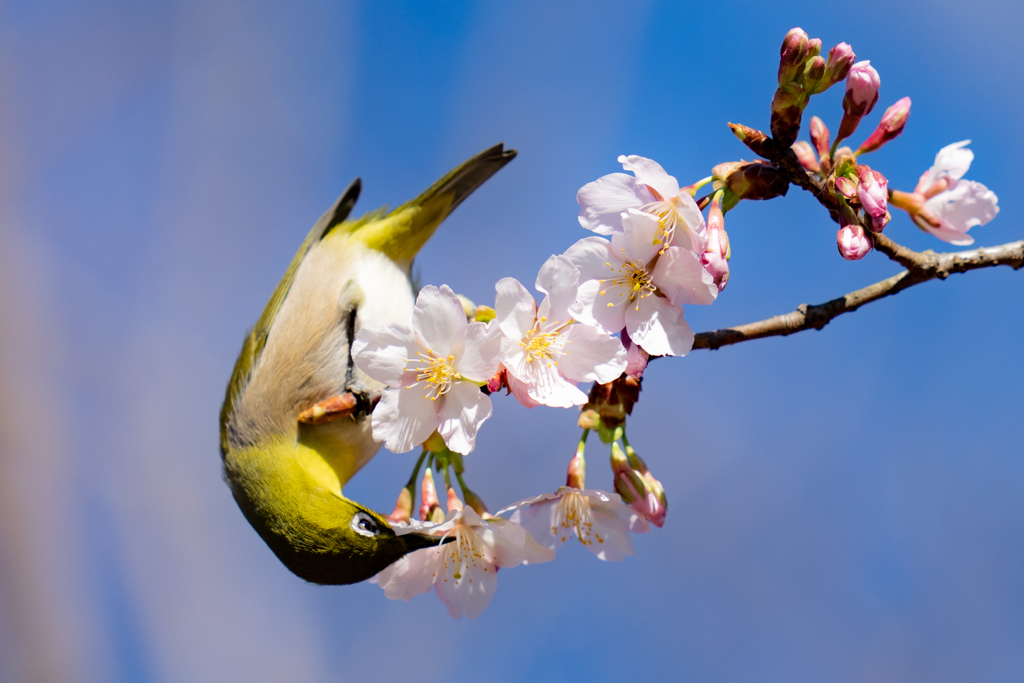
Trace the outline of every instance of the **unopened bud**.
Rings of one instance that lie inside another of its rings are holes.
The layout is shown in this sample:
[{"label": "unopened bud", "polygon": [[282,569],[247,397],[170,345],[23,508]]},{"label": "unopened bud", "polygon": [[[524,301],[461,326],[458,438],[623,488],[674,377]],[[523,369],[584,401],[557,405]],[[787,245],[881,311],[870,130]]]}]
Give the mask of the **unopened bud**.
[{"label": "unopened bud", "polygon": [[856,130],[862,117],[870,113],[878,99],[878,93],[880,85],[880,79],[876,70],[870,66],[870,61],[863,61],[853,65],[848,74],[846,84],[846,90],[842,104],[844,112],[837,135],[837,141],[847,138]]},{"label": "unopened bud", "polygon": [[631,340],[626,329],[623,329],[620,333],[620,339],[626,351],[626,357],[627,365],[625,371],[626,375],[633,378],[641,378],[649,360],[649,354]]},{"label": "unopened bud", "polygon": [[856,59],[855,55],[850,45],[844,42],[837,45],[830,50],[824,76],[819,82],[816,89],[816,93],[823,92],[835,84],[846,78]]},{"label": "unopened bud", "polygon": [[877,150],[885,144],[902,133],[909,115],[912,101],[909,97],[904,97],[888,108],[875,130],[861,145],[856,153],[861,154]]},{"label": "unopened bud", "polygon": [[488,379],[486,386],[490,393],[497,393],[504,385],[507,389],[508,385],[506,368],[502,367],[492,377]]},{"label": "unopened bud", "polygon": [[705,270],[714,278],[714,282],[720,292],[724,290],[729,278],[729,269],[728,260],[731,255],[728,237],[724,227],[724,215],[719,204],[719,193],[716,193],[712,201],[707,224],[707,248],[701,256],[701,262]]},{"label": "unopened bud", "polygon": [[408,523],[411,519],[413,504],[413,492],[411,488],[403,488],[399,495],[393,512],[389,515],[388,520],[392,523]]},{"label": "unopened bud", "polygon": [[845,260],[861,260],[873,247],[871,239],[865,232],[862,226],[856,222],[856,218],[849,206],[844,204],[843,208],[840,212],[841,227],[837,233],[837,249]]},{"label": "unopened bud", "polygon": [[648,469],[645,463],[631,446],[627,445],[625,448],[625,452],[629,466],[643,475],[648,473]]},{"label": "unopened bud", "polygon": [[457,296],[461,303],[465,314],[468,320],[472,321],[474,318],[477,306],[467,297],[459,293]]},{"label": "unopened bud", "polygon": [[884,217],[887,210],[888,190],[888,182],[884,175],[871,169],[865,165],[859,165],[857,170],[859,176],[858,197],[865,213],[873,217]]},{"label": "unopened bud", "polygon": [[475,308],[473,319],[477,322],[487,323],[496,318],[495,310],[489,306],[480,305]]},{"label": "unopened bud", "polygon": [[750,200],[764,200],[786,195],[789,187],[788,177],[778,169],[770,164],[759,162],[751,162],[742,164],[731,172],[725,179],[726,186],[739,197]]},{"label": "unopened bud", "polygon": [[814,116],[810,122],[810,131],[811,139],[818,154],[821,160],[830,159],[830,133],[828,128],[821,118]]},{"label": "unopened bud", "polygon": [[834,185],[836,193],[848,199],[853,199],[857,197],[858,182],[845,176],[835,177]]},{"label": "unopened bud", "polygon": [[784,148],[789,146],[795,141],[799,131],[803,108],[806,102],[802,95],[787,91],[780,88],[776,90],[771,106],[771,114],[770,129],[776,144]]},{"label": "unopened bud", "polygon": [[659,527],[663,526],[667,510],[667,502],[663,486],[649,471],[646,465],[631,447],[627,446],[624,453],[617,443],[612,446],[611,464],[614,475],[614,489],[622,498],[624,502],[646,517],[649,521]]},{"label": "unopened bud", "polygon": [[651,472],[646,472],[643,476],[646,486],[646,494],[644,498],[645,510],[639,510],[651,523],[660,528],[663,526],[667,513],[667,500],[662,484],[649,473]]},{"label": "unopened bud", "polygon": [[805,63],[803,78],[803,86],[808,95],[813,94],[824,75],[826,67],[825,59],[819,56],[814,56]]},{"label": "unopened bud", "polygon": [[421,505],[419,511],[420,519],[424,521],[431,521],[433,510],[440,510],[436,488],[434,482],[431,468],[429,466],[425,472],[421,486]]},{"label": "unopened bud", "polygon": [[578,489],[585,489],[585,478],[586,466],[584,456],[584,444],[581,442],[578,446],[575,454],[570,461],[567,472],[566,486]]},{"label": "unopened bud", "polygon": [[801,28],[793,28],[786,34],[780,50],[780,64],[778,74],[778,82],[781,87],[792,82],[795,78],[808,53],[808,36]]},{"label": "unopened bud", "polygon": [[462,511],[464,507],[463,503],[452,488],[448,488],[447,493],[447,508],[449,512],[454,511]]},{"label": "unopened bud", "polygon": [[770,137],[761,131],[741,124],[737,124],[729,123],[728,125],[736,137],[741,141],[753,152],[762,158],[769,159],[776,153],[777,149],[774,143]]},{"label": "unopened bud", "polygon": [[801,140],[794,143],[791,148],[792,148],[802,166],[807,170],[814,173],[820,172],[821,168],[818,157],[814,149],[810,143]]},{"label": "unopened bud", "polygon": [[891,219],[891,214],[887,209],[883,216],[871,216],[871,230],[874,232],[881,232]]}]

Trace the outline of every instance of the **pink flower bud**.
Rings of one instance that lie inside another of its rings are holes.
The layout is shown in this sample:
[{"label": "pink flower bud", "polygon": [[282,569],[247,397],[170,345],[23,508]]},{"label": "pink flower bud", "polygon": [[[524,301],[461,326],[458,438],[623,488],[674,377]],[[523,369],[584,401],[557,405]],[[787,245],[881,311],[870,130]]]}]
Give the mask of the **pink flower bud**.
[{"label": "pink flower bud", "polygon": [[818,173],[821,169],[817,154],[810,143],[801,140],[794,143],[791,147],[796,155],[802,166],[807,170],[814,173]]},{"label": "pink flower bud", "polygon": [[[663,487],[660,482],[648,472],[643,475],[646,486],[646,494],[644,498],[645,510],[639,510],[651,523],[660,528],[663,526],[667,515],[667,501]],[[635,505],[633,509],[638,509]]]},{"label": "pink flower bud", "polygon": [[873,217],[884,217],[887,210],[888,191],[887,180],[882,174],[869,168],[865,165],[859,165],[858,169],[859,183],[857,194],[865,213]]},{"label": "pink flower bud", "polygon": [[837,45],[830,50],[824,76],[816,88],[816,92],[823,92],[833,85],[847,77],[851,68],[854,64],[856,57],[850,45],[844,42]]},{"label": "pink flower bud", "polygon": [[794,28],[787,33],[780,50],[780,64],[778,74],[778,81],[781,86],[793,82],[808,53],[808,36],[801,28]]},{"label": "pink flower bud", "polygon": [[887,209],[883,216],[871,216],[872,223],[870,227],[873,232],[881,232],[891,219],[891,214]]},{"label": "pink flower bud", "polygon": [[403,488],[399,495],[393,512],[389,515],[388,520],[392,523],[408,523],[411,518],[413,503],[413,491],[409,488]]},{"label": "pink flower bud", "polygon": [[846,90],[842,104],[844,113],[837,136],[837,141],[847,138],[856,130],[862,117],[870,113],[878,99],[878,92],[880,85],[880,79],[876,70],[870,66],[869,61],[863,61],[853,65],[848,74],[846,82]]},{"label": "pink flower bud", "polygon": [[432,474],[432,470],[428,467],[425,472],[421,487],[421,505],[419,511],[420,520],[427,521],[431,519],[432,513],[435,509],[440,509],[437,493]]},{"label": "pink flower bud", "polygon": [[566,486],[583,490],[585,487],[585,473],[586,467],[583,455],[584,451],[584,444],[581,442],[578,446],[575,455],[570,461],[568,468]]},{"label": "pink flower bud", "polygon": [[626,330],[624,328],[620,334],[620,338],[623,345],[626,350],[626,355],[627,365],[625,371],[628,377],[641,378],[649,360],[649,354],[631,340]]},{"label": "pink flower bud", "polygon": [[701,262],[707,272],[711,274],[719,291],[723,291],[728,282],[729,274],[728,259],[732,256],[727,234],[724,228],[724,215],[719,203],[719,193],[716,193],[710,207],[707,224],[707,246],[705,251],[701,256]]},{"label": "pink flower bud", "polygon": [[837,233],[837,244],[839,252],[845,260],[858,260],[864,257],[872,248],[872,244],[870,239],[861,226],[854,224],[851,224],[842,226]]},{"label": "pink flower bud", "polygon": [[904,97],[888,108],[874,132],[864,141],[856,153],[860,154],[875,151],[902,133],[909,115],[912,101],[909,97]]},{"label": "pink flower bud", "polygon": [[880,85],[880,77],[876,70],[870,66],[870,61],[866,60],[852,66],[847,77],[846,92],[843,101],[844,112],[856,116],[861,117],[870,113],[878,99],[878,93]]},{"label": "pink flower bud", "polygon": [[499,369],[494,376],[488,379],[486,386],[490,393],[497,393],[503,386],[508,387],[506,371],[504,367],[499,366]]},{"label": "pink flower bud", "polygon": [[820,159],[830,159],[830,132],[823,120],[816,116],[813,116],[810,122],[810,131],[811,139],[818,154]]},{"label": "pink flower bud", "polygon": [[844,176],[835,177],[835,182],[834,182],[836,193],[848,199],[852,199],[857,196],[858,186],[857,181]]},{"label": "pink flower bud", "polygon": [[448,488],[447,493],[447,508],[449,512],[454,510],[458,511],[462,511],[464,507],[463,503],[452,488]]}]

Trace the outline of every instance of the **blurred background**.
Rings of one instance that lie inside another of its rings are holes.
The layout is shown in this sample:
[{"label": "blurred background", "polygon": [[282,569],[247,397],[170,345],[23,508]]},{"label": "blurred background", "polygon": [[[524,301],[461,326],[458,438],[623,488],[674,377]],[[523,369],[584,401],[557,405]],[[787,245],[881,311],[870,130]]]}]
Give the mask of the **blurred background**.
[{"label": "blurred background", "polygon": [[[573,542],[550,564],[503,571],[491,606],[477,621],[453,621],[433,594],[396,604],[375,585],[326,588],[304,584],[282,566],[244,520],[221,478],[217,416],[236,353],[307,230],[355,175],[365,182],[357,212],[404,201],[479,150],[502,140],[521,154],[452,215],[418,259],[423,284],[448,284],[479,303],[493,303],[493,282],[509,275],[531,284],[542,261],[587,234],[576,224],[576,189],[617,169],[620,153],[652,156],[687,185],[719,162],[752,156],[724,126],[728,120],[766,129],[782,35],[797,25],[829,47],[844,40],[881,72],[881,100],[851,141],[864,139],[888,105],[908,94],[914,105],[905,133],[867,162],[909,191],[943,145],[969,138],[977,157],[968,175],[998,193],[1002,213],[972,234],[982,246],[1024,238],[1020,184],[1024,5],[1008,1],[763,4],[479,2],[31,1],[4,0],[0,13],[0,681],[139,682],[158,681],[531,680],[860,681],[1024,681],[1024,273],[995,268],[924,284],[810,332],[655,363],[629,431],[633,443],[666,487],[671,505],[666,527],[636,539],[637,556],[603,564]],[[787,198],[742,205],[726,219],[734,253],[730,284],[714,306],[688,308],[695,331],[740,324],[824,301],[898,272],[878,253],[848,264],[835,253],[835,226],[805,193],[793,188]],[[524,408],[500,398],[468,462],[470,483],[494,508],[559,486],[578,434],[574,411]],[[345,492],[378,510],[389,511],[416,455],[381,452]],[[898,214],[885,232],[914,249],[948,249]],[[842,91],[836,87],[809,105],[836,131]],[[588,485],[610,488],[603,447],[591,445]]]}]

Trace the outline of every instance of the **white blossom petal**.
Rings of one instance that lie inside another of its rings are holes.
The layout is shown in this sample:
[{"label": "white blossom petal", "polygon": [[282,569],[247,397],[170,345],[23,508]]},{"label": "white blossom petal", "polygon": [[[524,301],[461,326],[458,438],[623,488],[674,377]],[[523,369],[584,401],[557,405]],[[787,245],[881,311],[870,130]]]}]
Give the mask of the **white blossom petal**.
[{"label": "white blossom petal", "polygon": [[522,284],[514,278],[503,278],[496,283],[495,315],[501,330],[508,338],[519,339],[526,335],[532,327],[536,316],[537,307],[534,298]]},{"label": "white blossom petal", "polygon": [[570,259],[563,255],[554,255],[549,257],[539,271],[535,285],[537,290],[547,295],[537,311],[537,318],[546,318],[549,326],[556,322],[565,323],[570,319],[569,308],[575,301],[580,275],[579,271]]},{"label": "white blossom petal", "polygon": [[974,158],[973,152],[965,147],[972,141],[965,140],[945,146],[937,154],[933,165],[928,172],[928,181],[923,189],[925,189],[939,179],[947,178],[952,186],[966,174]]},{"label": "white blossom petal", "polygon": [[703,267],[699,255],[689,250],[670,246],[659,258],[652,275],[654,283],[669,299],[674,305],[693,304],[712,304],[717,297],[718,289],[714,282],[714,277]]},{"label": "white blossom petal", "polygon": [[943,226],[938,229],[928,226],[929,231],[945,241],[958,245],[972,244],[974,239],[965,233],[972,227],[985,224],[992,220],[999,212],[997,196],[983,184],[973,181],[960,181],[956,186],[937,195],[926,201],[925,209],[942,220]]},{"label": "white blossom petal", "polygon": [[639,299],[636,304],[629,306],[625,312],[625,321],[627,332],[632,340],[651,355],[660,355],[685,356],[692,348],[695,336],[684,318],[684,312],[682,308],[671,304],[667,299],[655,296]]},{"label": "white blossom petal", "polygon": [[400,599],[407,602],[414,597],[428,591],[433,587],[440,561],[440,547],[420,549],[405,555],[380,572],[371,580],[377,583],[385,592],[386,597],[393,600]]},{"label": "white blossom petal", "polygon": [[433,286],[426,286],[419,292],[413,314],[413,330],[421,335],[427,347],[432,350],[439,356],[447,356],[449,352],[449,343],[456,333],[468,324],[461,301],[447,285],[442,285],[439,289]]},{"label": "white blossom petal", "polygon": [[507,384],[511,392],[522,405],[527,408],[531,408],[543,405],[531,397],[529,393],[529,384],[517,378],[512,374],[508,372],[507,377]]},{"label": "white blossom petal", "polygon": [[601,279],[607,275],[612,256],[610,241],[597,237],[587,237],[578,241],[569,248],[564,254],[576,267],[580,273],[579,282],[581,283],[587,280]]},{"label": "white blossom petal", "polygon": [[499,365],[500,342],[502,337],[498,324],[474,322],[465,326],[453,336],[450,346],[451,354],[455,356],[454,367],[462,377],[477,383],[485,382],[497,372]]},{"label": "white blossom petal", "polygon": [[661,165],[650,159],[634,155],[622,155],[617,158],[625,170],[633,172],[637,180],[658,192],[663,199],[670,199],[679,194],[680,190],[679,184],[675,177],[668,175]]},{"label": "white blossom petal", "polygon": [[563,348],[567,350],[559,359],[559,370],[568,379],[579,382],[588,382],[595,381],[602,384],[609,382],[619,377],[626,367],[626,351],[619,339],[590,326],[581,323],[572,325],[567,332],[567,343]]},{"label": "white blossom petal", "polygon": [[629,260],[645,264],[650,263],[658,253],[661,247],[660,242],[655,239],[660,228],[659,218],[650,214],[631,209],[623,217],[623,233],[617,233],[612,236],[611,243],[611,253],[619,263]]},{"label": "white blossom petal", "polygon": [[359,330],[352,345],[353,362],[371,378],[390,385],[398,385],[402,383],[405,373],[406,358],[414,357],[419,349],[411,329],[405,325],[392,324],[380,329],[364,328]]},{"label": "white blossom petal", "polygon": [[[437,412],[438,425],[437,430],[451,450],[464,455],[469,454],[474,449],[477,432],[482,423],[491,416],[492,408],[490,399],[480,391],[480,387],[468,382],[458,381],[453,383],[450,389],[443,397],[443,403]],[[429,432],[423,439],[429,437]]]},{"label": "white blossom petal", "polygon": [[578,221],[582,227],[603,235],[609,235],[621,229],[620,214],[628,208],[637,208],[655,199],[652,194],[633,177],[622,173],[614,173],[600,178],[583,186],[577,193],[577,200],[581,207]]},{"label": "white blossom petal", "polygon": [[590,279],[580,285],[577,295],[577,302],[570,310],[573,316],[582,323],[595,326],[609,334],[617,334],[625,325],[625,316],[629,301],[624,292],[624,287],[602,283],[595,279]]},{"label": "white blossom petal", "polygon": [[435,403],[424,396],[424,389],[418,386],[410,389],[402,388],[389,388],[384,391],[380,400],[372,412],[371,419],[373,438],[377,441],[383,441],[388,449],[396,453],[404,453],[423,443],[438,426],[438,417]]}]

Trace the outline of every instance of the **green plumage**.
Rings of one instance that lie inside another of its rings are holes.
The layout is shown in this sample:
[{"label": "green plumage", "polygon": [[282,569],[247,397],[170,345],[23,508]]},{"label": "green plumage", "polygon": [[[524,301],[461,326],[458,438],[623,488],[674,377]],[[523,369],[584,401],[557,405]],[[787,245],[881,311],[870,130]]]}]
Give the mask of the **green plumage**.
[{"label": "green plumage", "polygon": [[347,218],[358,197],[360,184],[357,179],[309,232],[258,321],[245,340],[226,393],[220,419],[221,449],[227,481],[245,516],[287,567],[306,580],[324,584],[351,583],[368,578],[411,550],[434,544],[437,540],[415,535],[396,536],[382,517],[343,496],[342,487],[379,449],[372,436],[367,414],[315,424],[300,423],[297,416],[323,400],[346,393],[364,394],[383,388],[352,365],[349,350],[351,338],[362,326],[378,327],[389,323],[410,323],[414,296],[409,276],[413,258],[441,223],[468,195],[516,155],[499,144],[470,159],[413,200],[390,212],[379,210],[352,221]]}]

